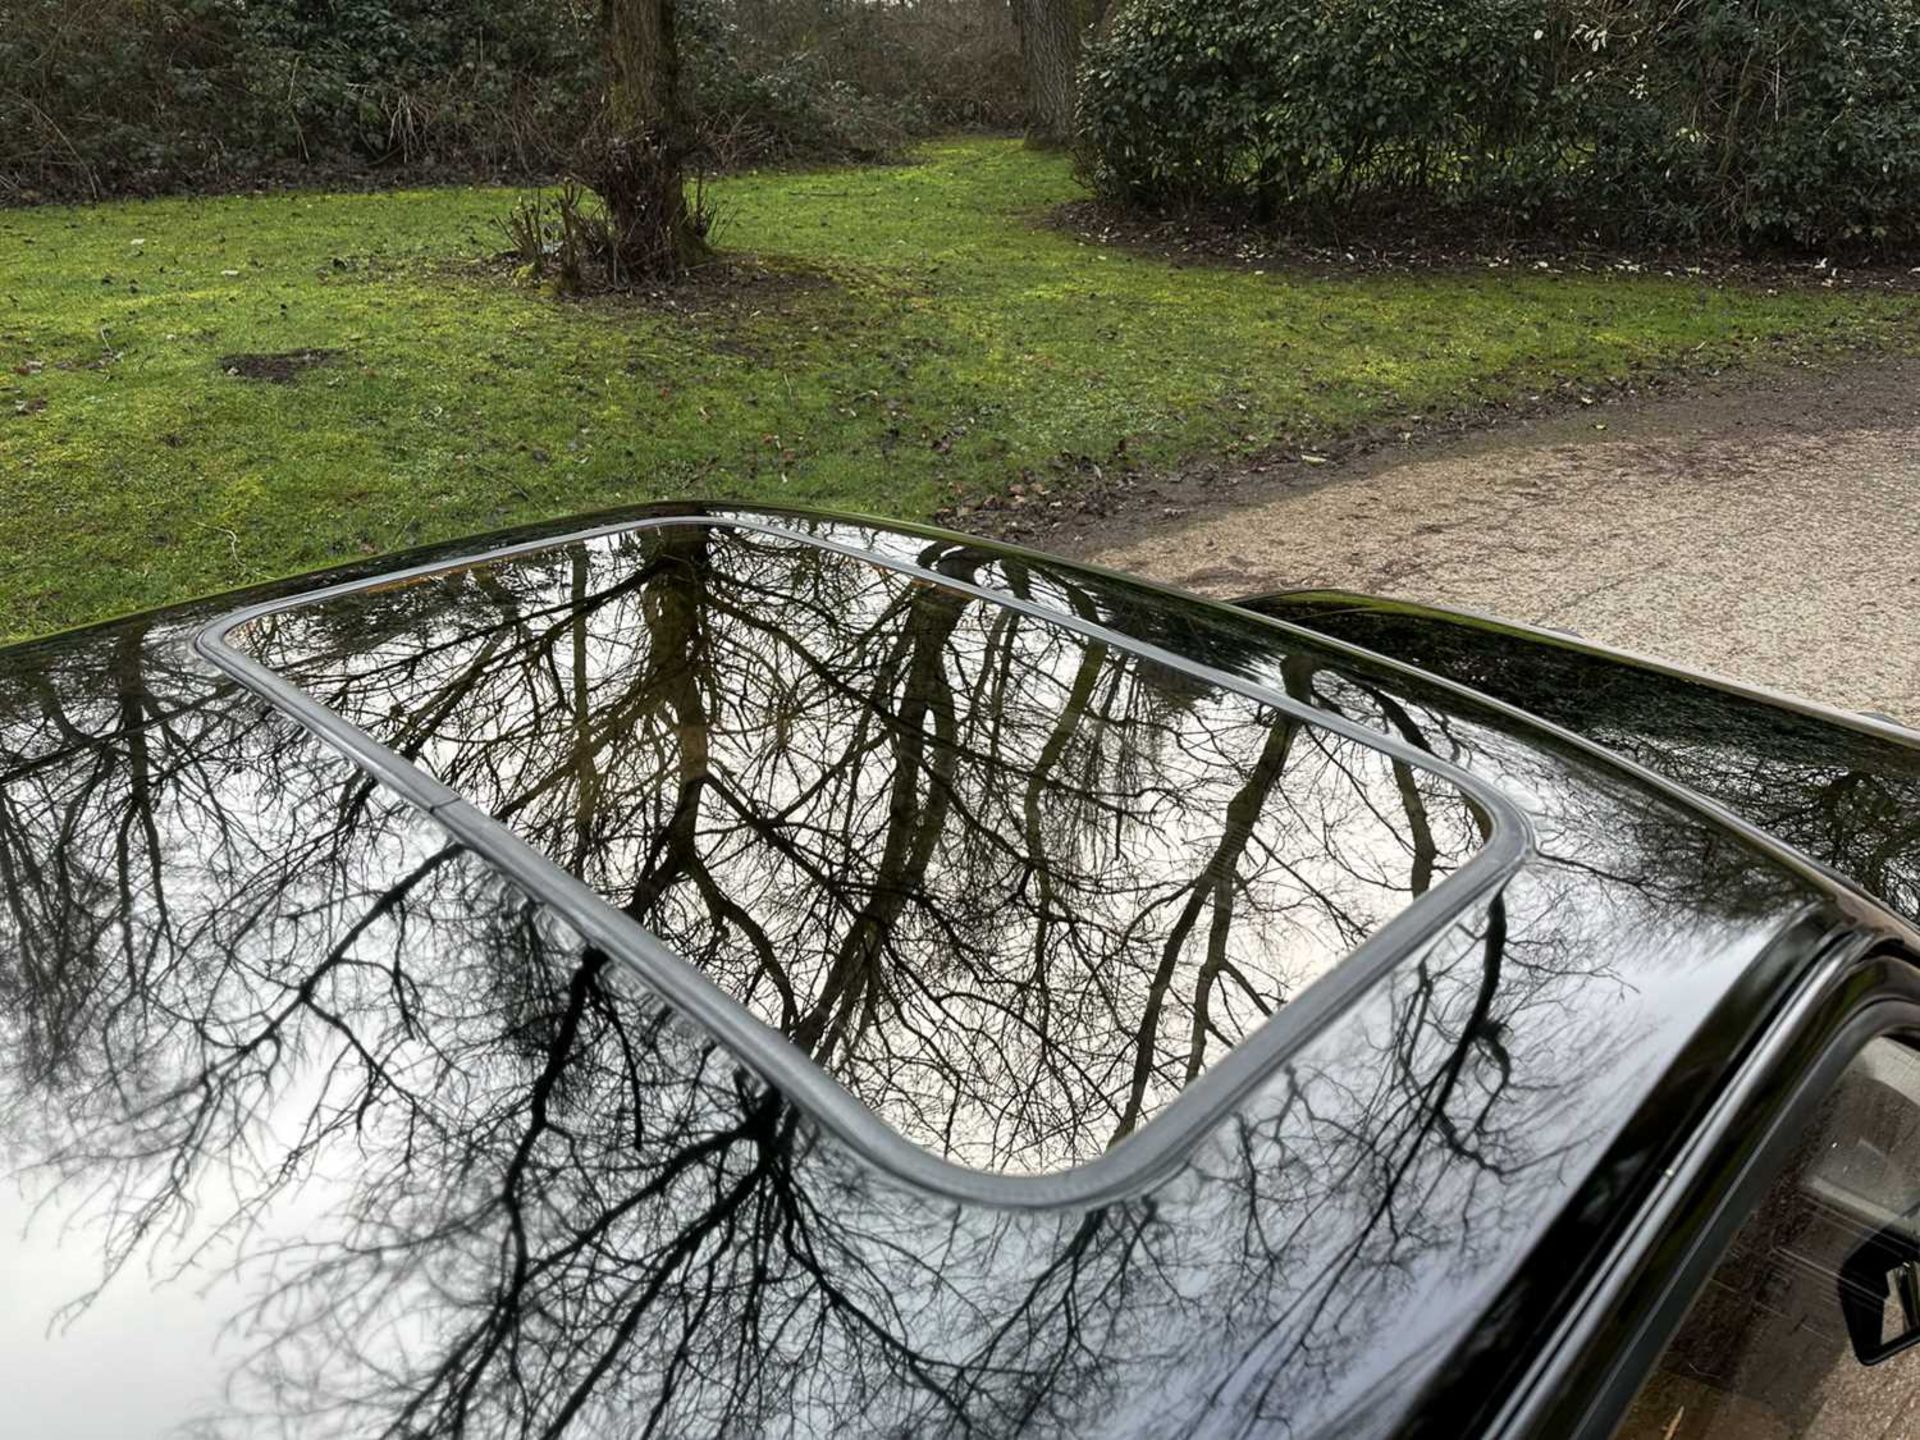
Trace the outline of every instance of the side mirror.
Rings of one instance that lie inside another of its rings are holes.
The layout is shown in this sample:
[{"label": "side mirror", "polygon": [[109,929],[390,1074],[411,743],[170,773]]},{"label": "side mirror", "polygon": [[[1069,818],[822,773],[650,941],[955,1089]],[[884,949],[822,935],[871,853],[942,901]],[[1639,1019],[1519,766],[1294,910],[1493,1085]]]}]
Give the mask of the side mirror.
[{"label": "side mirror", "polygon": [[[1845,1258],[1837,1280],[1841,1311],[1855,1355],[1863,1365],[1874,1365],[1920,1342],[1920,1241],[1902,1226],[1890,1226],[1877,1231]],[[1898,1314],[1890,1314],[1890,1301],[1898,1301]]]}]

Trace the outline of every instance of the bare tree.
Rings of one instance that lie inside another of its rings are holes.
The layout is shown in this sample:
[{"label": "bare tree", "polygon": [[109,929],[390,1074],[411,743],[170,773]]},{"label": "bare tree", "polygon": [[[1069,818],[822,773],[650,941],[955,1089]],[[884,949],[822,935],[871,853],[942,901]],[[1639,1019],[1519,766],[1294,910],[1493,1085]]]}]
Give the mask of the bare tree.
[{"label": "bare tree", "polygon": [[607,73],[603,130],[589,145],[588,181],[607,206],[611,259],[619,275],[635,279],[665,279],[682,274],[706,256],[704,219],[686,199],[687,172],[692,146],[692,125],[682,86],[674,0],[602,0],[601,18]]},{"label": "bare tree", "polygon": [[1077,131],[1077,76],[1085,38],[1106,7],[1098,0],[1012,0],[1020,35],[1027,104],[1026,136],[1030,145],[1052,148],[1071,144]]}]

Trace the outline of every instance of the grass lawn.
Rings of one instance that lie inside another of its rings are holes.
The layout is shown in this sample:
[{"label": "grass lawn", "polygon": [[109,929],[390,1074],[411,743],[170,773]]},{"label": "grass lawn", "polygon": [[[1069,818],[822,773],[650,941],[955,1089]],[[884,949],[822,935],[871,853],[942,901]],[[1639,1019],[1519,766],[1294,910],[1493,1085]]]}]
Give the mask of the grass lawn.
[{"label": "grass lawn", "polygon": [[[718,186],[725,247],[762,256],[772,276],[659,301],[562,302],[474,262],[501,245],[493,224],[514,196],[492,189],[153,201],[0,213],[0,635],[17,637],[394,547],[662,495],[773,499],[911,516],[993,490],[1066,454],[1169,462],[1203,452],[1290,442],[1438,404],[1778,349],[1812,350],[1913,335],[1916,301],[1843,291],[1767,294],[1665,278],[1517,273],[1339,278],[1187,268],[1087,246],[1031,220],[1076,191],[1065,162],[998,141],[934,145],[913,166],[737,178]],[[228,374],[222,356],[313,349],[338,352],[286,384]]]}]

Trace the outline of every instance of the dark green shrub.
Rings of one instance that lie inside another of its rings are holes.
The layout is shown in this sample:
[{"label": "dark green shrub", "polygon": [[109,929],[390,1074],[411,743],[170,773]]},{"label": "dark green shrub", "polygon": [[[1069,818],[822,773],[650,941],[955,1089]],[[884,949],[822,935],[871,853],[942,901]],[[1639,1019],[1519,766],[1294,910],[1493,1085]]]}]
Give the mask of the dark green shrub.
[{"label": "dark green shrub", "polygon": [[1083,105],[1089,172],[1104,195],[1150,205],[1227,205],[1320,227],[1396,217],[1500,229],[1569,232],[1611,240],[1775,246],[1909,247],[1920,243],[1920,4],[1913,0],[1248,0],[1132,0],[1087,60]]},{"label": "dark green shrub", "polygon": [[[354,174],[536,177],[565,171],[594,111],[599,69],[598,0],[4,0],[0,30],[0,199],[218,187],[264,179],[326,180]],[[686,70],[716,164],[868,158],[894,152],[910,137],[958,125],[1019,126],[1018,44],[1004,0],[685,0]]]},{"label": "dark green shrub", "polygon": [[891,156],[914,137],[952,128],[1018,128],[1022,120],[1018,42],[1006,0],[909,0],[877,5],[867,0],[692,0],[686,13],[694,88],[711,146],[723,163],[874,159]]},{"label": "dark green shrub", "polygon": [[782,57],[761,58],[740,53],[723,30],[711,43],[694,47],[690,64],[700,111],[704,147],[721,167],[802,160],[868,160],[890,156],[923,127],[921,117],[905,105],[860,91],[834,76],[821,54],[803,51]]},{"label": "dark green shrub", "polygon": [[309,170],[455,166],[470,172],[547,166],[582,124],[597,54],[587,0],[37,0],[11,0],[9,23],[0,28],[0,193],[95,193],[222,185]]},{"label": "dark green shrub", "polygon": [[[1659,12],[1622,35],[1621,62],[1588,86],[1598,95],[1592,168],[1596,183],[1648,208],[1671,230],[1752,245],[1907,249],[1920,242],[1920,7],[1911,0],[1721,0]],[[1649,78],[1636,87],[1632,67],[1637,59]]]}]

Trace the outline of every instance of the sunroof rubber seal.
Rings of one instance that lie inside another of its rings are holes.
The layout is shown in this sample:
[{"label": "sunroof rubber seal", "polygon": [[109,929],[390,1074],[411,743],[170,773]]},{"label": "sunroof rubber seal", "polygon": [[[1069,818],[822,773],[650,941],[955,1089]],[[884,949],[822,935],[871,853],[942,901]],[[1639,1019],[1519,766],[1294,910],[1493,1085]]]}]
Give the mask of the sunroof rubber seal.
[{"label": "sunroof rubber seal", "polygon": [[[208,621],[192,637],[196,653],[412,803],[635,975],[652,994],[704,1028],[739,1059],[877,1169],[918,1188],[971,1204],[1026,1210],[1093,1208],[1146,1190],[1170,1173],[1201,1139],[1300,1044],[1367,991],[1401,958],[1431,940],[1509,878],[1536,849],[1530,821],[1508,797],[1478,776],[1387,734],[1300,703],[1278,689],[1200,664],[1173,651],[1000,590],[963,581],[874,550],[743,515],[695,514],[624,520],[434,561],[247,606]],[[834,553],[983,599],[1174,669],[1354,741],[1445,780],[1486,809],[1491,833],[1463,866],[1407,906],[1182,1090],[1158,1116],[1100,1156],[1068,1170],[1039,1175],[1003,1175],[964,1166],[908,1141],[806,1054],[637,922],[449,787],[231,644],[233,632],[271,614],[312,606],[342,596],[615,535],[680,526],[700,526],[768,535]],[[882,523],[821,517],[822,522],[886,531]]]}]

